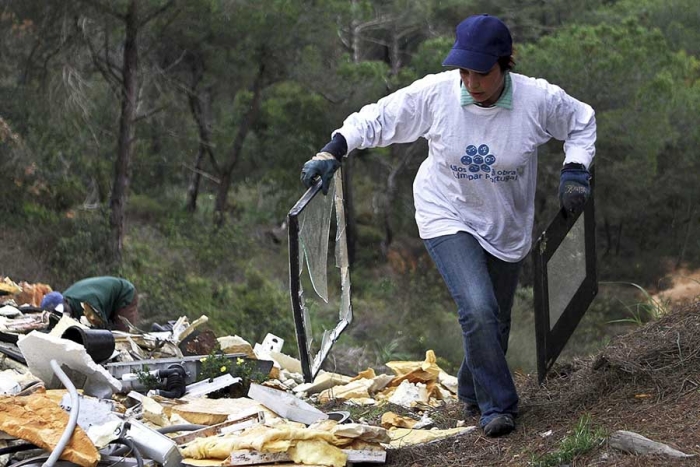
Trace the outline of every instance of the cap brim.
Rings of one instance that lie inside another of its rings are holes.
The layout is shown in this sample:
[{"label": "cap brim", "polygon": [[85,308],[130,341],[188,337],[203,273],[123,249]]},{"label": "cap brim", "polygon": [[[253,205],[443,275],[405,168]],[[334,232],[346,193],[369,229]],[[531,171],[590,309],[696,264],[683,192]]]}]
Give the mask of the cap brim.
[{"label": "cap brim", "polygon": [[471,70],[483,73],[490,71],[498,60],[498,57],[490,55],[467,50],[463,49],[453,48],[441,65],[446,66],[452,66]]}]

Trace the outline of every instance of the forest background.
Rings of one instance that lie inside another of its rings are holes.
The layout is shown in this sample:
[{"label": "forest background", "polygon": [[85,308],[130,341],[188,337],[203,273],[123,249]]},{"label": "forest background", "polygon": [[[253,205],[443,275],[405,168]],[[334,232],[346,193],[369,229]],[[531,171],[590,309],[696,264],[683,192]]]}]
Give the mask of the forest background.
[{"label": "forest background", "polygon": [[[516,50],[516,72],[547,79],[596,109],[598,124],[595,191],[600,292],[567,348],[569,356],[595,350],[620,328],[620,321],[645,319],[647,308],[636,291],[663,289],[679,268],[696,268],[700,260],[699,222],[700,170],[700,4],[695,0],[383,0],[0,0],[0,242],[0,273],[17,281],[44,282],[59,290],[84,277],[109,274],[126,277],[137,285],[144,324],[206,314],[217,335],[236,334],[257,343],[270,331],[286,340],[284,352],[297,355],[288,285],[286,214],[304,191],[299,181],[300,166],[321,148],[347,115],[427,74],[442,71],[441,62],[452,44],[455,25],[469,14],[487,13],[501,17],[512,28]],[[355,320],[338,342],[328,364],[338,371],[357,371],[395,359],[422,359],[426,349],[434,349],[446,371],[456,372],[462,353],[454,305],[422,246],[413,217],[411,182],[426,153],[425,141],[354,153],[343,163]],[[530,372],[534,367],[532,265],[527,259],[516,299],[510,358],[511,366]],[[553,142],[540,149],[535,239],[556,212],[558,177],[563,157],[561,142]],[[333,321],[332,313],[318,320]]]}]

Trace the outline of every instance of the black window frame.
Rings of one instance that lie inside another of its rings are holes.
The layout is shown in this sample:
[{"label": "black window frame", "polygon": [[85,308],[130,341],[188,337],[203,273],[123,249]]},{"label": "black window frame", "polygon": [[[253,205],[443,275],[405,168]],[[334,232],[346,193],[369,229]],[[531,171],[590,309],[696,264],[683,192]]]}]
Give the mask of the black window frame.
[{"label": "black window frame", "polygon": [[[591,167],[591,195],[583,210],[573,214],[560,210],[536,242],[532,251],[534,278],[535,331],[536,337],[538,382],[542,383],[551,369],[598,292],[598,281],[596,267],[594,193],[593,180],[593,167]],[[584,215],[585,268],[587,274],[555,324],[550,323],[549,296],[549,281],[547,265],[581,215]]]}]

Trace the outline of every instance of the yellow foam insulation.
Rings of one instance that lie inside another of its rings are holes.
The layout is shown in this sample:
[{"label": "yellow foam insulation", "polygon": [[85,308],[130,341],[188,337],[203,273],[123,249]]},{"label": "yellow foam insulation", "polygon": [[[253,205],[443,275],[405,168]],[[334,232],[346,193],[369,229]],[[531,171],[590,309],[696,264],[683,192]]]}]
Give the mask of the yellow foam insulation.
[{"label": "yellow foam insulation", "polygon": [[338,448],[323,441],[317,440],[301,440],[291,447],[287,452],[292,460],[299,463],[308,464],[314,464],[325,465],[335,467],[344,467],[347,462],[347,455]]},{"label": "yellow foam insulation", "polygon": [[[48,451],[53,451],[61,438],[69,420],[69,415],[47,395],[42,393],[35,393],[29,396],[18,396],[0,397],[0,430],[10,435],[30,442]],[[95,467],[100,459],[99,452],[85,432],[77,425],[67,445],[60,458],[75,463],[82,467]]]}]

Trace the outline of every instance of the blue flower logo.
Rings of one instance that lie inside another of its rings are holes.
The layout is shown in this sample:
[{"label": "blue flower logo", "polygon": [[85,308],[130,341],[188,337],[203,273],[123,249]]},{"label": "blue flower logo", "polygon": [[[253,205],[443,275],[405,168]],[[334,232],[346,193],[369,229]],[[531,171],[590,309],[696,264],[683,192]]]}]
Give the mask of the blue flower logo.
[{"label": "blue flower logo", "polygon": [[462,164],[468,167],[469,172],[476,173],[480,171],[490,173],[494,170],[490,166],[496,163],[496,157],[492,154],[490,154],[490,147],[486,144],[482,144],[478,146],[471,144],[466,147],[466,154],[461,157],[460,160]]}]

